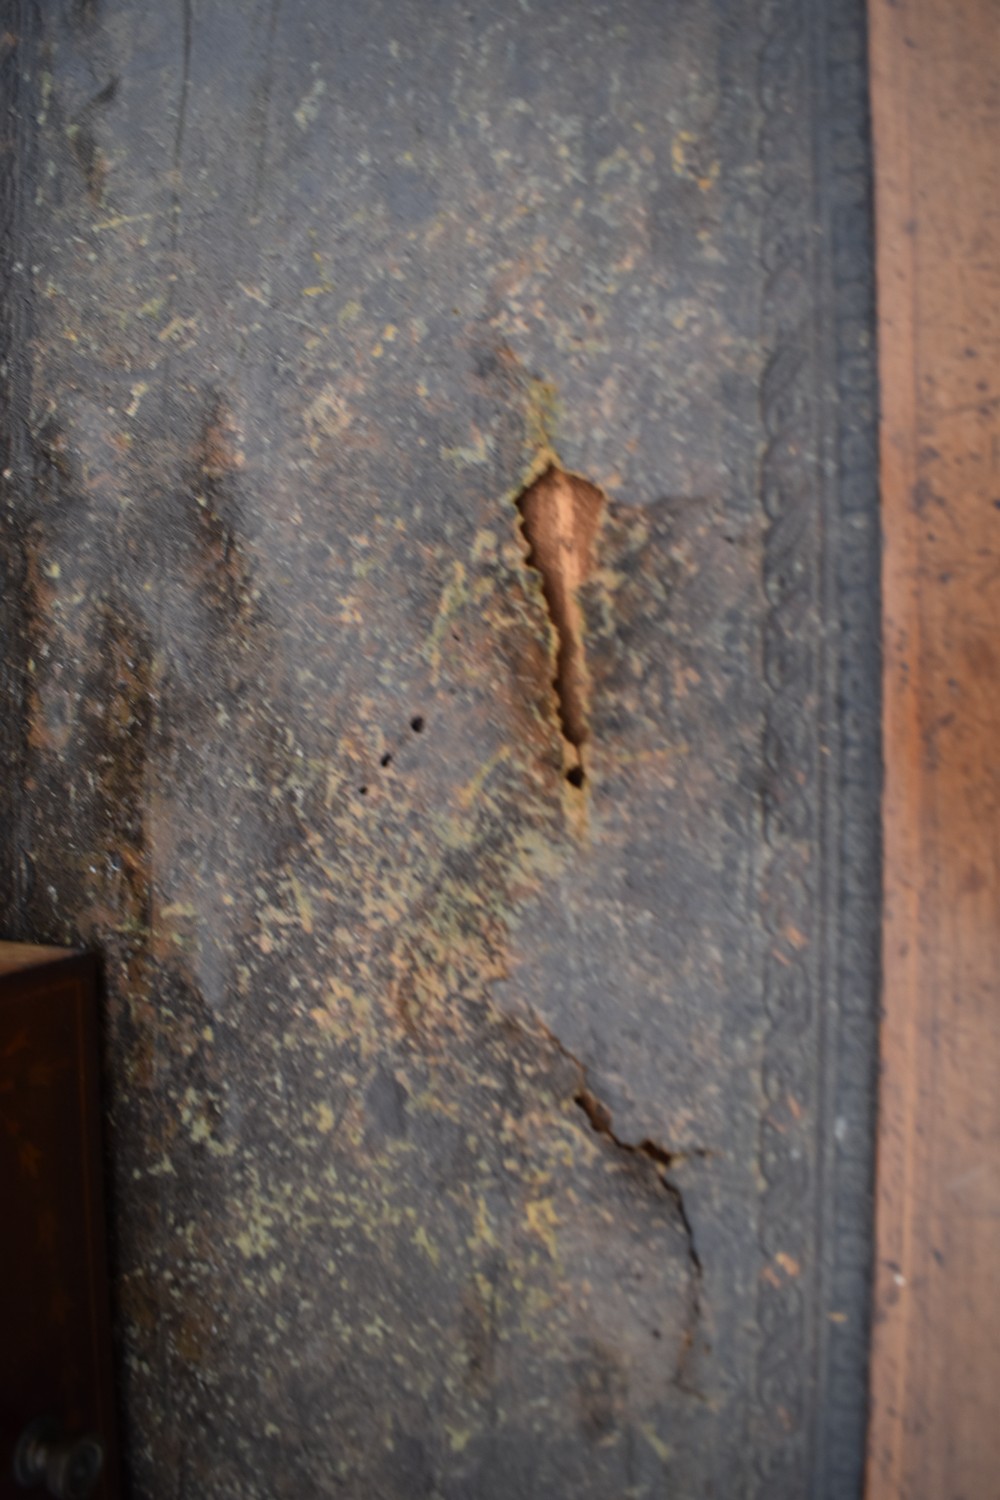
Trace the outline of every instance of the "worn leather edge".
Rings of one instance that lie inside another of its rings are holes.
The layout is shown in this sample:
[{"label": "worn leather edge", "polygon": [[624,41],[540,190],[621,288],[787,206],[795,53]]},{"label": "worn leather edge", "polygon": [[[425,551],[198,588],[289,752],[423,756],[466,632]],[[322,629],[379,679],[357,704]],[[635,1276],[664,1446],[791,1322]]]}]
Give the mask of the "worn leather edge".
[{"label": "worn leather edge", "polygon": [[[804,7],[772,1],[761,7],[760,153],[766,202],[761,250],[766,276],[761,325],[767,353],[760,395],[765,444],[759,476],[764,523],[764,760],[767,786],[760,893],[765,942],[763,987],[766,1023],[761,1083],[765,1101],[757,1156],[760,1170],[758,1352],[750,1440],[753,1457],[744,1492],[753,1496],[857,1497],[862,1487],[869,1320],[878,977],[879,765],[878,553],[870,155],[863,6],[855,0]],[[813,199],[795,189],[802,180],[813,182]]]}]

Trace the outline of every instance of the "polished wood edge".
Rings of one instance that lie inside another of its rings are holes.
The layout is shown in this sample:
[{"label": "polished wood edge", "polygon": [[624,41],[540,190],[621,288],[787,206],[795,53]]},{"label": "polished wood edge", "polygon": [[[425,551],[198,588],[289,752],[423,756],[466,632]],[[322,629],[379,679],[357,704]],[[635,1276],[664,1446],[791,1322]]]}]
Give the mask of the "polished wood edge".
[{"label": "polished wood edge", "polygon": [[85,956],[85,950],[46,945],[32,944],[8,941],[0,941],[0,975],[11,973],[19,973],[45,965],[81,958]]}]

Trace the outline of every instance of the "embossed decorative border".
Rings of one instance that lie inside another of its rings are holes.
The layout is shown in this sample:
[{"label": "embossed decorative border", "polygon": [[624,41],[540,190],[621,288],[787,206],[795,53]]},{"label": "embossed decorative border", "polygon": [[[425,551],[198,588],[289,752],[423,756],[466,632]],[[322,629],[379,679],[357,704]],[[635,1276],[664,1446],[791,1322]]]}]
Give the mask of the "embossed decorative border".
[{"label": "embossed decorative border", "polygon": [[765,1030],[761,1081],[764,1098],[757,1160],[762,1186],[758,1220],[761,1263],[757,1305],[759,1340],[745,1495],[776,1500],[806,1494],[808,1419],[812,1407],[815,1358],[809,1317],[815,1249],[812,1208],[817,1194],[813,1166],[817,1122],[821,898],[818,728],[821,612],[819,448],[815,381],[819,355],[813,323],[816,279],[806,184],[811,180],[808,134],[802,123],[809,119],[808,36],[805,7],[773,0],[764,5],[758,83],[762,118],[759,147],[764,204],[760,251],[765,274],[760,333],[767,353],[759,396],[764,442],[758,488],[764,517],[762,583],[766,603],[763,633],[764,850],[760,878],[761,919],[765,937],[763,983]]},{"label": "embossed decorative border", "polygon": [[829,769],[825,784],[828,869],[825,1013],[830,1020],[819,1141],[819,1284],[817,1302],[818,1381],[811,1481],[816,1500],[860,1496],[863,1488],[870,1316],[880,960],[881,841],[880,610],[873,214],[865,0],[814,4],[814,83],[819,101],[817,167],[823,211],[822,242],[828,247],[819,284],[821,306],[832,309],[823,335],[836,379],[828,444],[829,458],[826,503],[828,616],[837,622],[830,641],[823,723],[831,727]]},{"label": "embossed decorative border", "polygon": [[762,336],[768,350],[759,403],[765,439],[759,482],[764,521],[765,847],[760,892],[765,944],[763,988],[766,1023],[762,1076],[765,1105],[759,1138],[761,1275],[757,1308],[759,1338],[745,1495],[769,1500],[840,1499],[861,1494],[866,1406],[877,1014],[879,869],[878,558],[872,250],[864,10],[862,0],[767,1],[761,8],[760,155],[764,195]]}]

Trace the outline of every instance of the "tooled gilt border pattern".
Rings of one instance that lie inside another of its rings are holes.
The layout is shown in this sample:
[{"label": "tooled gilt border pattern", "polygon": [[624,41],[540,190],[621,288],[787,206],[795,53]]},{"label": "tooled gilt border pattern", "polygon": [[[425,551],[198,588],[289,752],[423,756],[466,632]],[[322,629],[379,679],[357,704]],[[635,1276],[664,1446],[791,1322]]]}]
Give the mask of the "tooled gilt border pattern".
[{"label": "tooled gilt border pattern", "polygon": [[[878,569],[870,186],[864,10],[861,0],[770,0],[761,9],[763,43],[759,63],[760,156],[764,197],[762,335],[768,352],[759,398],[765,445],[760,470],[766,612],[763,637],[765,798],[761,906],[765,940],[759,1231],[758,1351],[745,1492],[747,1500],[846,1500],[861,1493],[866,1402],[878,951]],[[803,186],[816,180],[815,201]]]}]

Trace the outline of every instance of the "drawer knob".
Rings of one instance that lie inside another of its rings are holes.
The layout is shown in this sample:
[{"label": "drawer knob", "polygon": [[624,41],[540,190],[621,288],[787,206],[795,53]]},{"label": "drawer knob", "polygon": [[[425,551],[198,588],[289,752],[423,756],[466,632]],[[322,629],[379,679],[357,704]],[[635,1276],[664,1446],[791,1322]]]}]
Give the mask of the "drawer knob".
[{"label": "drawer knob", "polygon": [[62,1431],[58,1422],[47,1416],[34,1421],[23,1431],[15,1449],[13,1471],[16,1484],[24,1488],[36,1488],[44,1485],[47,1494],[61,1500],[85,1500],[92,1495],[100,1479],[104,1463],[104,1447],[99,1437],[89,1434],[70,1439]]}]

